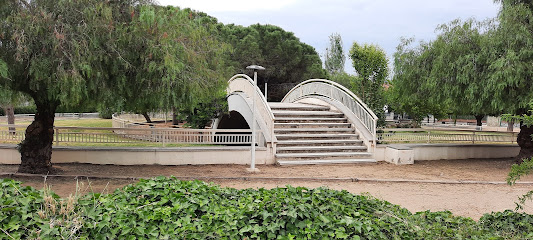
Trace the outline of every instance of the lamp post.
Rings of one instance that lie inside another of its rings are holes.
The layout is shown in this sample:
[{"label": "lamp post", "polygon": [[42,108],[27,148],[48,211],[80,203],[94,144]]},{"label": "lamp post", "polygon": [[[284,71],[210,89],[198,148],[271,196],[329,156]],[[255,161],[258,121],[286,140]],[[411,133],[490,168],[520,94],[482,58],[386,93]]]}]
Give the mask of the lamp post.
[{"label": "lamp post", "polygon": [[267,94],[267,85],[268,79],[265,79],[265,86],[264,93],[265,99],[268,103]]},{"label": "lamp post", "polygon": [[252,133],[251,146],[251,164],[249,169],[246,169],[250,172],[259,172],[259,171],[255,166],[255,150],[256,134],[256,130],[255,109],[255,104],[257,84],[257,71],[261,70],[265,70],[265,68],[261,66],[255,65],[251,65],[245,68],[253,70],[254,74],[253,86],[252,103],[252,118],[251,129]]}]

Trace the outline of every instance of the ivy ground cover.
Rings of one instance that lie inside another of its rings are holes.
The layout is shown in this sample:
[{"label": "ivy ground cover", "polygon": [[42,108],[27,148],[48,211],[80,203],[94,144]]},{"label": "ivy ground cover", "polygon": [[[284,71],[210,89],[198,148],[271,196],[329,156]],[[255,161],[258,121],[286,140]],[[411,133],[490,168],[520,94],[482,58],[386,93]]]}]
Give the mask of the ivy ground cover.
[{"label": "ivy ground cover", "polygon": [[486,214],[477,222],[469,218],[453,216],[452,212],[424,212],[412,213],[402,207],[365,195],[355,195],[348,192],[320,188],[312,189],[288,186],[283,188],[265,189],[243,189],[224,188],[199,181],[181,181],[175,178],[158,177],[153,179],[141,180],[137,183],[118,189],[112,194],[89,194],[61,199],[49,190],[36,190],[30,187],[21,187],[20,182],[0,178],[0,239],[190,239],[529,239],[533,238],[533,215],[509,211]]}]

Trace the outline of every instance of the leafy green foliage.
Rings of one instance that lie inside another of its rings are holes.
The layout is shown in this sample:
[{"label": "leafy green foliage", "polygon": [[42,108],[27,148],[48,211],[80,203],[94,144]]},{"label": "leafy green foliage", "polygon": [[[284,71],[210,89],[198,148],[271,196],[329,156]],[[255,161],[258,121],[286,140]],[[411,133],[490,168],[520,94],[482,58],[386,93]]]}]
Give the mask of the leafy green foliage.
[{"label": "leafy green foliage", "polygon": [[493,41],[489,33],[494,31],[494,23],[491,21],[479,22],[473,19],[469,19],[465,21],[455,20],[447,24],[440,25],[437,29],[440,32],[436,40],[429,44],[432,55],[432,65],[426,65],[426,71],[430,73],[426,80],[432,95],[439,101],[447,105],[454,114],[475,115],[477,120],[477,124],[481,126],[481,120],[486,115],[498,115],[502,113],[503,109],[495,103],[487,81],[492,73],[490,69],[490,65],[492,60],[491,53],[493,51]]},{"label": "leafy green foliage", "polygon": [[492,22],[480,22],[470,19],[466,21],[455,20],[447,24],[442,24],[437,28],[440,32],[436,40],[428,43],[421,42],[418,46],[409,49],[412,39],[402,40],[395,54],[395,75],[393,80],[394,98],[398,109],[409,114],[417,121],[429,114],[443,113],[443,108],[456,114],[476,115],[479,120],[485,115],[498,115],[503,110],[493,105],[493,97],[486,85],[491,72],[489,67],[490,63],[490,38],[484,32],[491,30]]},{"label": "leafy green foliage", "polygon": [[189,109],[182,109],[179,113],[185,116],[181,117],[186,120],[188,126],[197,129],[202,129],[208,126],[209,123],[214,119],[220,117],[224,113],[228,111],[228,107],[226,98],[222,95],[214,99],[210,102],[202,103],[199,104],[198,107],[191,110]]},{"label": "leafy green foliage", "polygon": [[431,52],[430,45],[426,43],[421,43],[415,47],[410,47],[414,39],[403,39],[394,55],[394,75],[389,88],[386,92],[387,103],[391,110],[398,113],[407,113],[414,121],[416,125],[419,125],[423,118],[430,114],[434,115],[437,118],[446,114],[447,108],[445,103],[440,102],[437,98],[433,96],[431,88],[428,85],[428,80],[431,70],[427,66],[433,66],[434,54]]},{"label": "leafy green foliage", "polygon": [[225,70],[225,55],[230,46],[218,40],[217,23],[207,16],[189,9],[145,5],[131,9],[132,19],[115,31],[119,52],[124,61],[114,61],[113,74],[118,80],[112,88],[112,93],[106,95],[107,101],[119,106],[121,110],[142,113],[174,108],[183,109],[192,109],[197,108],[199,104],[209,102],[212,95],[225,89],[229,75]]},{"label": "leafy green foliage", "polygon": [[283,88],[283,84],[295,84],[311,78],[324,78],[327,74],[322,68],[322,62],[316,50],[311,46],[300,41],[292,32],[288,32],[277,26],[256,24],[246,27],[231,24],[220,27],[222,32],[224,41],[230,43],[233,47],[233,51],[230,56],[230,60],[237,73],[251,73],[245,69],[247,66],[256,64],[265,67],[265,71],[258,72],[258,86],[262,88],[266,80],[268,84],[268,101],[280,101],[290,88]]},{"label": "leafy green foliage", "polygon": [[343,43],[340,34],[335,33],[329,36],[330,43],[329,48],[326,48],[325,60],[324,61],[326,70],[330,75],[334,75],[344,73],[344,66],[346,58],[343,49]]},{"label": "leafy green foliage", "polygon": [[0,239],[12,238],[71,239],[257,239],[512,239],[523,239],[532,237],[532,215],[508,211],[483,215],[478,223],[469,218],[453,216],[451,212],[420,212],[413,214],[401,207],[368,196],[354,195],[344,191],[337,191],[324,188],[312,189],[288,186],[284,188],[264,189],[242,189],[224,188],[198,181],[181,181],[174,178],[159,177],[151,180],[140,180],[136,185],[129,185],[109,195],[93,194],[61,200],[55,194],[20,186],[20,182],[1,180],[0,201]]},{"label": "leafy green foliage", "polygon": [[[37,213],[41,208],[44,201],[42,193],[30,187],[21,187],[19,182],[7,179],[0,179],[0,239],[7,239],[10,235],[10,239],[21,239],[28,238],[33,229],[39,229],[40,225],[44,224],[44,220],[39,217]],[[10,234],[6,236],[6,233]]]},{"label": "leafy green foliage", "polygon": [[336,82],[342,85],[348,89],[358,89],[357,84],[359,81],[357,77],[358,76],[351,75],[347,73],[343,72],[344,73],[340,73],[334,74],[329,76],[329,80]]},{"label": "leafy green foliage", "polygon": [[377,45],[369,44],[360,45],[355,41],[349,53],[355,70],[358,75],[356,82],[352,84],[352,91],[358,95],[364,103],[365,103],[369,106],[379,119],[378,121],[378,125],[384,125],[384,111],[383,109],[385,105],[384,90],[384,84],[385,84],[389,73],[388,60],[384,50]]},{"label": "leafy green foliage", "polygon": [[[513,164],[507,178],[507,182],[509,185],[513,185],[523,176],[531,174],[533,171],[533,158],[529,158],[527,159],[523,159],[521,163],[519,164]],[[519,197],[519,202],[516,203],[517,205],[516,209],[522,209],[526,201],[531,200],[533,195],[533,190],[532,190],[523,195],[524,196]]]},{"label": "leafy green foliage", "polygon": [[[533,157],[529,158],[525,158],[518,164],[513,164],[507,178],[507,182],[509,185],[513,185],[523,176],[530,175],[533,171]],[[502,119],[506,121],[516,121],[520,122],[525,125],[529,128],[533,125],[533,115],[526,114],[518,115],[504,114]],[[533,190],[521,196],[516,204],[516,209],[522,209],[526,201],[532,200],[533,196]],[[525,136],[530,142],[533,136]],[[529,105],[530,109],[533,108],[533,102],[530,102]],[[533,112],[533,110],[529,110],[530,114]],[[520,136],[518,139],[520,140]]]},{"label": "leafy green foliage", "polygon": [[[449,23],[440,25],[437,29],[439,33],[436,40],[428,43],[421,43],[418,47],[411,49],[405,49],[411,41],[402,41],[395,56],[395,74],[393,85],[410,85],[404,83],[410,81],[415,82],[409,87],[402,87],[397,100],[407,103],[412,102],[422,107],[424,98],[420,99],[410,97],[413,93],[424,97],[430,102],[436,102],[448,107],[450,112],[457,114],[476,115],[480,120],[483,115],[497,115],[504,113],[522,114],[533,97],[533,23],[532,19],[533,13],[531,1],[511,0],[501,0],[502,6],[497,19],[489,19],[481,22],[474,19],[469,19],[465,21],[455,20]],[[420,89],[411,88],[420,85]]]},{"label": "leafy green foliage", "polygon": [[[264,189],[254,190],[250,189],[240,190],[215,186],[197,181],[185,182],[174,179],[158,178],[154,180],[142,180],[136,185],[130,185],[108,196],[94,196],[101,204],[89,222],[98,222],[99,224],[87,226],[88,235],[112,238],[121,238],[126,236],[164,238],[179,238],[196,239],[217,238],[288,239],[291,234],[296,238],[345,238],[358,236],[364,238],[389,238],[409,236],[409,232],[405,228],[396,232],[391,229],[399,221],[393,218],[381,218],[373,217],[374,213],[385,208],[403,214],[408,212],[396,206],[365,196],[356,196],[345,192],[340,192],[322,188],[314,189],[286,187],[269,190]],[[88,197],[85,203],[92,204],[94,199]]]},{"label": "leafy green foliage", "polygon": [[527,0],[500,0],[502,5],[498,17],[498,24],[495,30],[488,33],[491,40],[490,56],[491,62],[490,66],[491,74],[486,85],[493,96],[493,104],[504,110],[508,113],[517,114],[525,113],[521,110],[527,109],[528,104],[533,98],[533,5],[531,1]]},{"label": "leafy green foliage", "polygon": [[533,215],[513,211],[509,210],[505,210],[504,212],[494,212],[490,214],[486,214],[480,218],[479,223],[480,228],[486,231],[492,231],[496,233],[496,235],[503,239],[511,239],[515,238],[520,239],[533,239]]},{"label": "leafy green foliage", "polygon": [[[32,98],[37,110],[35,121],[29,127],[25,139],[21,144],[22,155],[20,172],[48,172],[52,166],[50,159],[53,131],[54,114],[60,106],[70,109],[75,109],[88,103],[93,106],[103,103],[114,102],[111,109],[120,106],[122,110],[144,113],[153,110],[176,108],[194,109],[212,100],[213,94],[224,89],[228,77],[225,53],[230,46],[218,40],[218,26],[212,19],[189,9],[182,10],[178,8],[157,6],[149,0],[106,1],[90,0],[71,1],[40,0],[32,1],[22,0],[18,1],[7,1],[7,7],[2,4],[0,11],[0,51],[1,67],[0,86],[5,86],[10,90],[23,92]],[[30,131],[34,128],[45,129],[41,131]],[[5,65],[10,72],[5,72]]]},{"label": "leafy green foliage", "polygon": [[8,68],[6,63],[0,59],[0,77],[7,78],[9,76],[8,73]]}]

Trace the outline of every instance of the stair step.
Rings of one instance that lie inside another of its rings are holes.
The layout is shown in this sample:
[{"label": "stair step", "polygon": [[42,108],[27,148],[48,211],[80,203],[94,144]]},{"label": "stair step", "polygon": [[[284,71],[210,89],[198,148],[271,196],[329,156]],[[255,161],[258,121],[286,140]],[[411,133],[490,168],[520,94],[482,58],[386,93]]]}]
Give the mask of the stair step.
[{"label": "stair step", "polygon": [[357,134],[341,134],[343,133],[336,134],[324,133],[322,134],[281,134],[276,136],[278,140],[281,139],[293,139],[304,140],[301,138],[308,139],[325,139],[323,138],[330,139],[351,139],[358,139],[359,135]]},{"label": "stair step", "polygon": [[308,133],[312,134],[317,133],[327,133],[325,132],[334,133],[344,133],[348,132],[353,133],[355,129],[349,128],[277,128],[279,129],[274,129],[274,132],[277,133],[281,134],[285,134],[293,132],[302,133]]},{"label": "stair step", "polygon": [[336,159],[332,160],[292,160],[294,161],[289,160],[285,160],[277,161],[279,165],[303,165],[324,164],[353,164],[370,163],[374,163],[378,162],[374,159]]},{"label": "stair step", "polygon": [[316,117],[331,118],[335,118],[344,117],[343,113],[328,111],[285,111],[273,110],[272,112],[276,118],[279,116],[311,116]]},{"label": "stair step", "polygon": [[325,106],[315,105],[310,104],[290,103],[281,103],[269,102],[268,104],[272,110],[276,109],[277,110],[292,110],[290,111],[296,110],[317,111],[326,111],[330,110],[330,108]]},{"label": "stair step", "polygon": [[309,104],[291,103],[268,103],[275,117],[274,132],[278,140],[276,151],[275,155],[280,165],[322,164],[357,163],[376,163],[376,159],[372,159],[372,153],[367,152],[367,147],[363,143],[356,131],[346,118],[343,113],[333,111],[328,107]]},{"label": "stair step", "polygon": [[324,118],[306,117],[308,118],[302,117],[278,117],[276,118],[275,119],[275,123],[321,123],[325,122],[330,123],[346,123],[348,122],[347,118]]},{"label": "stair step", "polygon": [[359,152],[368,150],[366,146],[355,146],[341,145],[339,146],[293,146],[281,147],[277,147],[276,152],[279,153],[288,153],[309,152],[307,153],[314,152],[326,152],[324,151],[332,152],[330,151],[337,152],[346,152],[351,151],[349,152],[359,151]]},{"label": "stair step", "polygon": [[363,140],[353,139],[338,139],[326,140],[317,139],[313,140],[292,140],[278,141],[277,146],[287,146],[285,145],[292,146],[302,145],[306,146],[315,145],[321,146],[330,145],[361,145],[363,144]]},{"label": "stair step", "polygon": [[326,127],[333,128],[351,128],[351,124],[349,123],[332,123],[326,122],[328,123],[275,123],[274,125],[275,129],[284,128],[282,129],[291,128],[322,128]]},{"label": "stair step", "polygon": [[276,158],[321,158],[340,157],[369,157],[373,154],[366,152],[322,152],[320,153],[280,153],[275,154]]}]

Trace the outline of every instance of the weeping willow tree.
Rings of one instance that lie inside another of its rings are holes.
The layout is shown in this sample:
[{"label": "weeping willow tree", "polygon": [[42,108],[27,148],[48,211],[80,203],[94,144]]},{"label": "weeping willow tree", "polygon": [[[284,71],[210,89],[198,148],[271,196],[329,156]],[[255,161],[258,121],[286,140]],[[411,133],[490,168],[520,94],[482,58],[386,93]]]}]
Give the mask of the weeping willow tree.
[{"label": "weeping willow tree", "polygon": [[118,26],[115,32],[118,46],[121,51],[120,55],[125,61],[113,61],[110,71],[117,79],[111,93],[106,96],[108,100],[121,104],[122,110],[141,113],[150,121],[146,113],[152,111],[175,109],[193,109],[203,103],[209,102],[211,98],[225,88],[225,83],[229,76],[225,68],[224,53],[229,50],[228,45],[217,40],[216,20],[194,11],[187,9],[183,10],[173,7],[165,7],[150,5],[145,5],[132,10],[132,24]]},{"label": "weeping willow tree", "polygon": [[[529,0],[497,0],[501,3],[501,7],[498,17],[499,23],[496,30],[491,33],[492,40],[491,62],[490,69],[492,73],[488,79],[486,87],[494,93],[491,97],[493,98],[492,104],[503,109],[508,113],[522,115],[531,115],[528,104],[533,100],[533,2]],[[533,156],[533,125],[522,124],[520,128],[520,132],[517,138],[517,142],[521,149],[517,159],[529,158]]]},{"label": "weeping willow tree", "polygon": [[140,0],[101,1],[96,0],[8,0],[0,9],[0,57],[3,75],[0,80],[9,89],[25,93],[34,100],[37,111],[34,121],[26,128],[26,139],[19,144],[22,159],[18,172],[35,173],[48,173],[54,171],[51,161],[54,117],[58,105],[76,106],[87,101],[101,101],[112,98],[122,99],[128,108],[137,108],[144,110],[166,104],[193,107],[210,93],[205,90],[223,88],[221,77],[217,72],[218,60],[225,47],[209,37],[209,25],[200,18],[195,18],[195,12],[169,7],[158,7],[148,1]]}]

